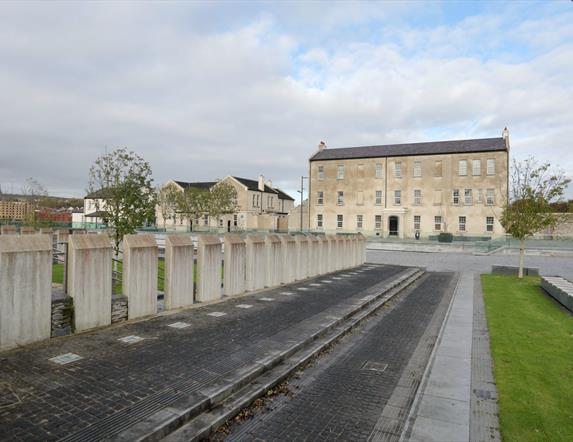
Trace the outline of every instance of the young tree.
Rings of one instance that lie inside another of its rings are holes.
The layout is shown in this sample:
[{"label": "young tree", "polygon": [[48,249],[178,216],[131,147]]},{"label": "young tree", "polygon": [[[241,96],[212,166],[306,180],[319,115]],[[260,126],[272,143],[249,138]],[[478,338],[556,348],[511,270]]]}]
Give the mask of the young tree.
[{"label": "young tree", "polygon": [[211,217],[217,219],[222,215],[234,213],[237,207],[237,191],[232,185],[225,182],[220,182],[212,187],[210,191],[209,197],[208,212]]},{"label": "young tree", "polygon": [[209,204],[209,192],[210,191],[191,187],[185,189],[184,192],[179,192],[177,200],[177,211],[184,219],[188,220],[192,231],[192,221],[197,219],[208,212]]},{"label": "young tree", "polygon": [[32,208],[31,210],[27,212],[23,220],[24,225],[33,227],[36,229],[40,227],[47,227],[51,225],[50,222],[39,220],[36,216],[36,210],[40,207],[45,205],[48,195],[49,195],[47,189],[38,181],[31,177],[26,179],[26,181],[21,191],[22,195],[26,196],[26,201],[30,203]]},{"label": "young tree", "polygon": [[510,177],[510,197],[505,206],[500,221],[505,230],[520,242],[519,265],[519,278],[523,278],[523,271],[525,248],[525,240],[543,229],[562,222],[563,216],[555,213],[551,204],[560,201],[570,181],[562,171],[551,170],[550,163],[539,163],[531,157],[521,162],[513,161]]},{"label": "young tree", "polygon": [[166,220],[174,216],[176,212],[177,208],[177,199],[180,192],[172,186],[168,185],[157,189],[157,200],[159,211],[163,219],[163,228],[166,229]]},{"label": "young tree", "polygon": [[98,158],[91,167],[88,192],[100,197],[95,199],[97,211],[105,212],[105,217],[108,223],[112,228],[112,236],[116,258],[119,254],[119,246],[124,235],[135,233],[137,228],[154,221],[155,216],[156,196],[153,186],[152,172],[149,163],[135,153],[123,148],[114,151]]}]

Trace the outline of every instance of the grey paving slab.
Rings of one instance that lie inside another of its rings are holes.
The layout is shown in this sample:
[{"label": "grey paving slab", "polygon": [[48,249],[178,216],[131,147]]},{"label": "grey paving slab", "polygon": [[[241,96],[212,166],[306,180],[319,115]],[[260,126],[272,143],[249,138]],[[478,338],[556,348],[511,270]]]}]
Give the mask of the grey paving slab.
[{"label": "grey paving slab", "polygon": [[458,424],[444,421],[433,418],[428,418],[421,416],[417,418],[416,424],[409,440],[413,442],[426,442],[430,441],[449,442],[461,442],[469,440],[469,426],[465,424]]},{"label": "grey paving slab", "polygon": [[[279,296],[279,292],[309,285],[307,281],[285,288],[267,291],[265,295],[274,298],[275,302],[255,302],[260,295],[250,295],[229,299],[221,303],[194,308],[145,321],[125,324],[79,335],[56,339],[0,354],[0,378],[22,401],[0,409],[0,432],[3,440],[72,440],[83,441],[111,438],[153,415],[194,394],[201,396],[213,386],[219,385],[231,376],[278,351],[284,351],[302,336],[309,336],[317,332],[328,316],[341,316],[351,308],[356,300],[380,289],[388,278],[394,278],[406,270],[397,266],[378,266],[359,275],[324,287],[311,287],[304,296]],[[80,354],[83,359],[62,366],[49,362],[49,358],[66,353]],[[117,340],[130,335],[142,337],[144,341],[130,346]],[[167,325],[178,323],[190,324],[184,328],[172,328]],[[235,308],[241,303],[254,306],[248,309]],[[221,317],[208,316],[216,312],[227,313]]]},{"label": "grey paving slab", "polygon": [[469,427],[469,419],[470,417],[468,411],[469,403],[462,401],[458,401],[454,399],[434,396],[430,394],[426,394],[422,400],[418,411],[418,415],[426,418],[461,425],[465,425]]},{"label": "grey paving slab", "polygon": [[[264,411],[248,421],[233,425],[226,439],[230,441],[329,440],[351,441],[372,440],[397,440],[400,434],[439,328],[453,289],[448,292],[454,274],[431,274],[421,279],[418,285],[392,301],[390,305],[332,350],[327,357],[318,360],[315,365],[288,381],[292,396],[276,398]],[[421,359],[409,364],[420,348]],[[375,370],[371,367],[384,368]]]}]

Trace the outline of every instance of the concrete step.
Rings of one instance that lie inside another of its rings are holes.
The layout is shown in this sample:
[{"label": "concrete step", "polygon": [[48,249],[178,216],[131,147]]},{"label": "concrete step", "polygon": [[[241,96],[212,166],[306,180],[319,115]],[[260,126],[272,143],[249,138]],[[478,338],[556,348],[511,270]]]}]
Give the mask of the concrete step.
[{"label": "concrete step", "polygon": [[[181,425],[182,419],[174,415],[171,422],[149,422],[147,435],[136,438],[134,433],[129,434],[130,440],[143,440],[147,441],[162,440],[171,442],[180,441],[197,441],[207,438],[211,432],[240,412],[244,408],[305,365],[309,361],[334,343],[375,312],[396,295],[419,279],[425,272],[420,269],[410,269],[388,283],[384,289],[360,303],[353,311],[341,318],[334,319],[323,328],[319,333],[295,344],[289,349],[274,356],[266,361],[259,361],[266,369],[258,368],[239,376],[226,386],[221,386],[219,391],[214,390],[212,399],[206,408],[196,409],[195,416],[186,413],[187,423]],[[164,414],[157,418],[166,418]]]}]

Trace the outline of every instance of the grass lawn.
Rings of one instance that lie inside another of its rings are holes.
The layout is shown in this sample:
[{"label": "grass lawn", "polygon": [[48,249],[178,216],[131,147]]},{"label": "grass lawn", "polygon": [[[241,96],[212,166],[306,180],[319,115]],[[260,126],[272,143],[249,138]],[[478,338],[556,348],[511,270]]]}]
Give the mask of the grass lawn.
[{"label": "grass lawn", "polygon": [[[63,264],[53,264],[52,277],[52,283],[63,284]],[[165,265],[163,260],[158,260],[158,291],[164,291],[164,285]],[[122,289],[121,282],[114,287],[114,293],[121,293]],[[118,269],[121,273],[122,269],[122,263],[119,263]]]},{"label": "grass lawn", "polygon": [[501,434],[504,441],[573,441],[573,317],[559,308],[540,288],[540,279],[536,277],[526,277],[519,281],[516,277],[493,275],[482,275],[482,280],[494,367],[494,373],[499,395],[500,419]]}]

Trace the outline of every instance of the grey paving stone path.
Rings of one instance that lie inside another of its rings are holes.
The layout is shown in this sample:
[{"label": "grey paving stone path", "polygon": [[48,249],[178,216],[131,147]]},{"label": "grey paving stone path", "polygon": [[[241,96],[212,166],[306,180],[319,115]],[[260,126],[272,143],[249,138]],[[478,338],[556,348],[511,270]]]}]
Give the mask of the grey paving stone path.
[{"label": "grey paving stone path", "polygon": [[302,371],[298,377],[289,381],[290,396],[278,396],[264,412],[257,413],[254,418],[243,423],[233,425],[226,439],[230,441],[336,440],[345,441],[380,440],[398,440],[404,423],[453,292],[455,275],[451,273],[426,274],[414,287],[402,293],[387,306],[378,315],[341,342],[326,356],[318,360],[314,366]]},{"label": "grey paving stone path", "polygon": [[[274,354],[303,335],[316,333],[327,316],[339,316],[353,308],[375,286],[408,270],[403,267],[385,265],[364,267],[367,271],[318,287],[309,285],[321,278],[196,308],[140,322],[122,325],[69,337],[60,338],[0,354],[0,379],[6,398],[17,398],[0,408],[0,434],[3,440],[71,440],[84,441],[110,438],[164,407],[205,390],[258,359]],[[56,364],[48,359],[67,353],[78,354],[82,359],[63,365]],[[129,335],[144,338],[133,343],[119,341]],[[190,324],[188,327],[169,327],[176,323]],[[293,292],[292,296],[280,295],[284,291]],[[245,304],[253,306],[247,309],[236,307]],[[307,291],[298,291],[297,287],[308,287]],[[220,311],[225,316],[211,316]],[[271,303],[261,298],[273,298]]]}]

